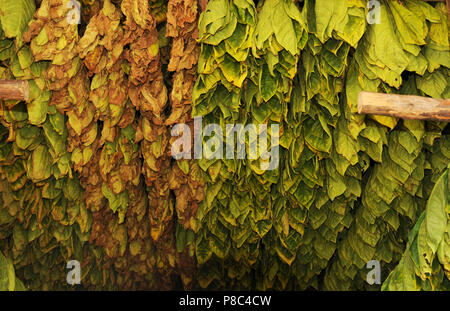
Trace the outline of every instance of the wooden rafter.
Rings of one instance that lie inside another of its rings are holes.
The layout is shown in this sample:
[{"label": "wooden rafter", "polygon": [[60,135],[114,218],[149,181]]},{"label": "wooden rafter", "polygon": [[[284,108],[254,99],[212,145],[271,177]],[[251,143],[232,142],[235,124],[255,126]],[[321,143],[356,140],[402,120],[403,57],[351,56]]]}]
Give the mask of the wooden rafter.
[{"label": "wooden rafter", "polygon": [[0,80],[0,99],[7,100],[22,100],[27,101],[29,98],[29,85],[28,81],[24,80]]},{"label": "wooden rafter", "polygon": [[367,92],[362,91],[359,95],[358,100],[358,113],[391,116],[406,119],[443,121],[450,122],[450,99],[438,99],[419,96],[405,95],[390,94]]}]

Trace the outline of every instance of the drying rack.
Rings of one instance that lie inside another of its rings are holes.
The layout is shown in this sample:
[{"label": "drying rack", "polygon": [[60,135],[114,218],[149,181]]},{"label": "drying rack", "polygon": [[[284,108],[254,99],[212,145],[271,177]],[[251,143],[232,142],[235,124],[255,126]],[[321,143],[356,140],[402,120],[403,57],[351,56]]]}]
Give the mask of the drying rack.
[{"label": "drying rack", "polygon": [[[369,114],[391,116],[404,119],[426,120],[443,121],[450,122],[450,99],[440,99],[418,96],[390,94],[366,92],[362,91],[359,95],[358,100],[358,112],[364,114]],[[21,100],[28,101],[29,97],[29,85],[27,80],[0,80],[0,99],[7,100]],[[446,2],[447,9],[450,22],[450,0],[423,0],[429,2]]]}]

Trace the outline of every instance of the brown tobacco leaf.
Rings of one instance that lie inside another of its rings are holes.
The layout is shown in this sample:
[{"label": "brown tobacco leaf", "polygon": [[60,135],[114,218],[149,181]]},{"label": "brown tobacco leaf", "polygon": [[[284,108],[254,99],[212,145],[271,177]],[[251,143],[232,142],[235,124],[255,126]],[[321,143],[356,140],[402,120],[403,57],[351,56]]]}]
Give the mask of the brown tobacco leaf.
[{"label": "brown tobacco leaf", "polygon": [[160,239],[156,243],[156,247],[157,251],[156,255],[156,266],[158,267],[157,274],[157,279],[160,284],[160,290],[166,290],[173,289],[174,285],[174,277],[176,266],[176,251],[174,229],[174,222],[172,222],[167,226],[165,227],[165,231],[162,235]]},{"label": "brown tobacco leaf", "polygon": [[81,14],[81,23],[84,24],[88,24],[92,17],[98,13],[103,6],[104,0],[91,0],[85,1],[87,0],[81,0],[82,3],[83,1],[84,6],[82,7]]},{"label": "brown tobacco leaf", "polygon": [[144,159],[143,170],[147,187],[147,191],[149,199],[149,207],[150,211],[149,215],[152,228],[151,233],[152,239],[156,241],[166,232],[165,228],[172,221],[173,215],[173,203],[170,199],[170,191],[169,187],[168,176],[170,169],[170,159],[167,154],[168,144],[169,140],[167,128],[163,126],[152,125],[149,121],[141,116],[141,120],[144,140],[141,143],[141,152]]},{"label": "brown tobacco leaf", "polygon": [[[102,141],[114,141],[117,134],[117,128],[115,132],[114,127],[120,123],[122,128],[130,124],[134,119],[134,107],[132,112],[129,111],[128,103],[127,88],[127,82],[125,74],[121,68],[117,67],[117,71],[109,73],[105,70],[95,75],[91,83],[91,91],[88,97],[95,107],[100,119],[104,122],[102,136]],[[124,111],[128,111],[123,121]]]},{"label": "brown tobacco leaf", "polygon": [[[92,144],[97,135],[97,117],[95,107],[88,101],[89,87],[89,81],[86,70],[83,67],[72,80],[65,91],[72,100],[73,105],[66,107],[57,106],[61,112],[62,111],[66,112],[68,119],[67,125],[69,132],[69,139],[71,142],[69,145],[69,151],[72,152],[77,148],[81,148],[80,153],[86,147]],[[75,162],[75,166],[79,166],[79,163]]]},{"label": "brown tobacco leaf", "polygon": [[42,60],[52,60],[51,65],[47,68],[46,76],[49,89],[53,90],[51,102],[61,113],[65,113],[68,117],[67,127],[69,134],[68,152],[72,152],[72,161],[74,165],[74,170],[78,171],[89,162],[95,151],[92,146],[97,136],[97,114],[94,106],[88,101],[89,91],[89,79],[86,71],[82,66],[81,61],[77,55],[77,47],[79,38],[77,24],[69,24],[67,17],[70,11],[69,0],[44,0],[30,23],[28,32],[24,36],[24,41],[31,41],[31,48],[35,61]]},{"label": "brown tobacco leaf", "polygon": [[197,1],[193,0],[171,0],[168,5],[166,35],[173,38],[171,53],[171,57],[168,70],[173,71],[179,71],[182,69],[189,69],[196,66],[199,52],[199,45],[195,42],[198,37],[197,16]]},{"label": "brown tobacco leaf", "polygon": [[24,35],[24,41],[29,42],[35,61],[48,60],[52,62],[47,72],[47,78],[49,81],[49,88],[52,90],[59,90],[66,86],[74,75],[75,76],[80,66],[77,56],[76,48],[78,40],[78,24],[69,22],[67,17],[71,9],[69,5],[69,0],[44,0],[39,9],[35,12],[33,20],[30,22],[28,31]]},{"label": "brown tobacco leaf", "polygon": [[181,165],[188,169],[187,173],[180,169],[179,164],[174,164],[172,167],[169,178],[170,182],[170,188],[174,191],[176,198],[176,205],[175,205],[177,213],[178,221],[185,229],[192,229],[193,231],[197,231],[195,217],[199,203],[204,199],[205,193],[205,185],[203,172],[195,161],[183,160],[185,163]]},{"label": "brown tobacco leaf", "polygon": [[142,138],[140,145],[143,162],[142,172],[145,178],[148,201],[148,218],[150,225],[150,235],[156,246],[157,270],[158,281],[161,288],[170,288],[173,284],[173,274],[176,264],[173,219],[173,203],[168,185],[168,175],[170,171],[170,158],[168,154],[169,130],[164,124],[165,117],[164,110],[167,104],[167,92],[162,73],[158,39],[158,32],[156,28],[156,21],[150,11],[149,1],[125,0],[121,4],[121,9],[126,17],[124,24],[124,43],[130,47],[125,52],[125,57],[129,64],[128,78],[129,82],[129,96],[132,103],[140,113],[139,128],[136,132],[136,138]]},{"label": "brown tobacco leaf", "polygon": [[[189,125],[192,131],[193,125],[191,114],[192,105],[191,96],[196,77],[196,70],[200,49],[197,43],[198,33],[198,27],[197,0],[169,0],[167,16],[166,36],[173,37],[168,67],[168,71],[174,71],[172,89],[170,96],[171,113],[164,124],[171,125],[178,123],[185,123]],[[195,218],[199,202],[203,200],[205,193],[205,186],[203,172],[195,161],[189,160],[179,160],[172,165],[169,177],[169,187],[173,190],[176,197],[175,206],[178,221],[185,229],[198,230]],[[185,289],[191,288],[197,272],[195,259],[189,255],[188,247],[181,253],[177,253],[178,272],[181,276]]]},{"label": "brown tobacco leaf", "polygon": [[[101,135],[99,139],[99,148],[100,157],[95,166],[97,170],[94,174],[102,176],[96,179],[95,193],[100,193],[107,197],[110,208],[114,211],[119,210],[119,223],[123,222],[126,211],[130,203],[129,193],[139,183],[140,167],[137,150],[133,150],[133,142],[119,134],[121,129],[133,123],[135,113],[134,109],[124,109],[127,105],[127,82],[125,74],[122,68],[123,36],[123,31],[120,25],[121,13],[110,1],[106,0],[102,8],[96,15],[92,17],[80,42],[79,53],[89,71],[90,75],[94,74],[91,82],[89,98],[95,108],[100,120],[103,121]],[[111,205],[117,198],[121,198],[121,203],[117,205]],[[130,174],[122,174],[124,168],[128,168]],[[128,111],[122,119],[125,110]]]},{"label": "brown tobacco leaf", "polygon": [[139,150],[138,145],[134,143],[134,138],[137,124],[132,124],[124,129],[120,129],[119,134],[114,142],[106,142],[101,152],[100,163],[100,171],[103,181],[103,192],[108,199],[111,208],[114,211],[118,210],[120,222],[123,222],[123,218],[129,205],[133,203],[130,195],[133,191],[135,187],[141,183],[141,162],[139,159]]},{"label": "brown tobacco leaf", "polygon": [[[173,87],[170,96],[171,114],[166,121],[166,124],[183,123],[188,123],[192,129],[191,109],[192,105],[191,97],[196,75],[196,68],[199,52],[199,47],[196,41],[198,37],[197,20],[197,2],[192,0],[171,0],[168,5],[167,22],[167,35],[173,37],[173,42],[171,52],[171,57],[168,69],[175,72],[173,76]],[[171,173],[171,189],[174,189],[177,199],[177,203],[176,207],[180,223],[187,229],[191,227],[190,223],[195,223],[191,219],[195,214],[197,206],[197,202],[196,198],[201,198],[204,196],[198,194],[199,190],[204,191],[204,185],[200,186],[192,175],[192,168],[197,166],[192,162],[186,161],[186,167],[191,166],[191,172],[183,172],[178,165],[173,165]]]},{"label": "brown tobacco leaf", "polygon": [[165,0],[150,0],[150,6],[151,12],[155,19],[156,23],[156,24],[160,24],[166,20],[167,8],[167,1]]},{"label": "brown tobacco leaf", "polygon": [[125,42],[130,48],[126,52],[126,58],[130,65],[129,78],[130,88],[129,93],[131,101],[144,116],[156,124],[163,124],[164,117],[162,113],[167,103],[167,91],[163,81],[163,77],[161,69],[158,39],[158,33],[156,27],[156,23],[150,11],[147,0],[143,2],[135,0],[123,0],[121,6],[122,11],[126,17],[124,25],[125,33]]},{"label": "brown tobacco leaf", "polygon": [[[136,103],[146,97],[150,90],[156,86],[153,78],[146,69],[151,59],[147,62],[148,55],[146,38],[151,32],[141,27],[149,28],[152,24],[150,19],[144,20],[138,13],[130,11],[124,28],[120,25],[121,13],[109,1],[105,1],[102,9],[92,17],[80,42],[79,52],[81,57],[92,75],[90,98],[103,122],[103,128],[100,141],[101,147],[98,163],[98,173],[101,178],[93,178],[109,202],[109,208],[119,212],[118,224],[123,223],[128,231],[126,247],[123,251],[109,254],[117,271],[126,278],[123,287],[132,289],[133,284],[141,284],[142,289],[150,289],[155,286],[149,277],[155,270],[155,246],[150,238],[152,227],[147,210],[151,213],[153,205],[148,202],[141,177],[141,162],[138,158],[141,152],[138,142],[144,138],[142,127],[142,115],[138,125],[135,121],[136,109],[128,100],[128,94],[136,107],[140,108]],[[156,193],[155,210],[169,202],[169,190],[161,189],[167,184],[158,171],[162,164],[154,165],[156,173],[144,164],[143,170],[146,177],[154,174],[154,178],[146,178],[146,182],[152,185],[161,176]],[[166,149],[167,143],[152,148],[152,144],[158,144],[158,134],[164,134],[164,141],[168,140],[164,131],[159,133],[153,126],[154,133],[146,133],[144,142],[150,149],[144,155],[144,160],[159,157],[163,163],[163,154],[157,151]],[[95,238],[101,246],[111,245],[115,250],[118,246],[113,237],[103,236],[99,232]],[[170,262],[165,259],[159,268],[170,267]],[[159,58],[154,58],[153,63],[158,66]],[[130,47],[123,54],[125,44]],[[124,68],[130,67],[126,75]],[[98,220],[94,218],[94,226]],[[142,72],[139,66],[144,66]],[[135,23],[135,16],[139,24]],[[161,258],[168,258],[165,254]],[[131,23],[128,17],[132,16]],[[129,64],[123,60],[128,59]],[[145,119],[149,125],[149,120]]]},{"label": "brown tobacco leaf", "polygon": [[173,37],[170,61],[168,67],[169,72],[174,70],[172,91],[170,95],[171,114],[166,121],[166,124],[185,123],[190,120],[190,108],[192,105],[191,96],[196,75],[196,66],[198,61],[199,51],[199,46],[196,41],[198,37],[197,18],[197,2],[193,0],[171,0],[168,5],[167,22],[167,36]]},{"label": "brown tobacco leaf", "polygon": [[[43,6],[37,14],[28,35],[36,58],[54,60],[47,72],[50,87],[54,92],[52,102],[62,112],[68,116],[69,150],[72,154],[73,169],[78,172],[81,184],[84,189],[83,198],[88,210],[82,215],[93,215],[91,241],[107,254],[103,259],[92,264],[101,276],[101,284],[114,283],[120,287],[132,289],[135,284],[142,284],[143,289],[152,289],[154,285],[148,284],[155,261],[151,259],[155,249],[148,239],[150,232],[148,219],[145,215],[146,196],[141,178],[141,166],[138,146],[134,141],[133,133],[136,129],[134,107],[129,103],[127,94],[128,82],[123,67],[123,31],[120,25],[121,13],[107,0],[100,11],[91,18],[82,39],[78,41],[77,26],[73,27],[65,24],[65,12],[61,6],[67,2],[49,1],[43,2]],[[106,203],[114,202],[115,197],[124,199],[119,206],[113,207],[119,210],[119,217],[115,216]],[[130,234],[131,240],[127,231],[148,227],[137,235]],[[43,40],[44,31],[58,30],[48,36],[48,41]],[[59,219],[63,216],[53,207],[53,217]],[[62,46],[55,44],[67,41],[67,37],[74,40]],[[123,217],[130,210],[130,224]],[[84,217],[80,222],[84,229],[88,218]],[[49,18],[52,27],[46,29],[45,21]],[[120,277],[115,277],[111,270],[119,271]],[[139,211],[139,217],[133,215],[133,211]],[[86,260],[92,262],[93,259],[87,256]],[[93,79],[89,85],[89,75]]]},{"label": "brown tobacco leaf", "polygon": [[129,45],[129,49],[126,53],[126,57],[130,64],[129,79],[129,95],[132,102],[141,113],[141,117],[139,121],[139,127],[142,132],[141,153],[144,159],[143,172],[148,191],[150,210],[151,236],[155,241],[159,239],[165,227],[172,217],[172,205],[169,199],[169,192],[167,180],[167,174],[170,164],[170,159],[167,154],[168,139],[168,129],[163,126],[163,117],[162,113],[167,101],[167,93],[163,81],[161,70],[158,40],[158,33],[156,29],[156,23],[151,13],[147,2],[142,2],[134,0],[123,0],[121,6],[122,11],[126,17],[124,25],[125,33],[125,42]]},{"label": "brown tobacco leaf", "polygon": [[195,69],[187,69],[174,73],[173,78],[173,82],[172,91],[170,95],[171,112],[170,116],[166,119],[165,124],[168,125],[172,125],[178,123],[188,123],[192,121],[191,115],[191,111],[192,103],[190,94],[191,94],[195,81],[196,76]]},{"label": "brown tobacco leaf", "polygon": [[201,8],[202,13],[204,10],[205,10],[208,3],[208,0],[200,0],[198,1]]},{"label": "brown tobacco leaf", "polygon": [[92,146],[93,156],[90,162],[80,168],[80,180],[81,184],[85,191],[83,194],[83,200],[88,208],[93,212],[99,211],[101,209],[105,206],[105,200],[104,196],[102,192],[102,180],[99,171],[100,171],[99,167],[100,149],[98,138]]},{"label": "brown tobacco leaf", "polygon": [[88,207],[100,208],[103,197],[100,192],[96,183],[89,184],[89,179],[95,178],[98,174],[93,174],[93,160],[98,151],[98,127],[97,123],[98,113],[95,108],[89,100],[89,81],[88,72],[82,66],[82,62],[78,56],[77,46],[79,45],[78,24],[69,24],[67,18],[70,8],[68,0],[44,0],[30,23],[28,32],[24,36],[25,41],[31,41],[31,48],[35,61],[42,60],[51,60],[52,64],[48,68],[46,74],[49,89],[53,90],[51,102],[62,113],[68,116],[67,127],[69,135],[68,140],[68,151],[72,153],[71,158],[74,170],[79,172],[82,185],[86,191],[84,195]]},{"label": "brown tobacco leaf", "polygon": [[[114,128],[121,120],[127,101],[127,83],[125,73],[122,68],[123,58],[123,30],[120,25],[121,13],[109,0],[105,0],[103,7],[96,15],[92,17],[80,42],[78,49],[79,54],[89,71],[89,75],[94,75],[91,82],[89,99],[94,105],[99,115],[99,119],[104,121],[102,135],[102,143],[105,141],[114,141],[118,132]],[[130,118],[134,114],[127,113],[127,122],[121,122],[122,127],[125,127],[133,121],[134,117]]]},{"label": "brown tobacco leaf", "polygon": [[191,290],[195,286],[197,277],[197,264],[194,256],[191,255],[186,247],[182,253],[178,253],[176,258],[177,262],[178,272],[179,273],[184,286],[184,290]]},{"label": "brown tobacco leaf", "polygon": [[92,76],[89,98],[95,108],[100,120],[103,121],[101,135],[99,142],[101,147],[98,169],[102,180],[101,186],[103,195],[107,198],[110,207],[114,212],[119,211],[119,223],[123,222],[128,207],[133,204],[133,198],[129,196],[140,183],[141,165],[139,159],[138,145],[136,145],[136,124],[134,124],[135,110],[128,101],[127,89],[128,85],[127,78],[123,68],[124,62],[123,56],[124,32],[120,24],[122,13],[110,1],[106,0],[101,10],[91,18],[79,46],[79,54]]},{"label": "brown tobacco leaf", "polygon": [[71,78],[71,83],[65,88],[57,93],[67,92],[72,100],[73,104],[68,107],[61,107],[61,105],[57,105],[58,109],[65,111],[68,117],[67,126],[69,135],[68,140],[68,151],[72,153],[71,158],[74,170],[79,172],[80,182],[85,191],[83,195],[87,208],[94,211],[99,209],[104,206],[104,197],[101,191],[101,184],[99,181],[98,158],[100,145],[100,138],[97,120],[98,114],[94,106],[89,100],[89,80],[86,69],[82,68],[75,77]]},{"label": "brown tobacco leaf", "polygon": [[155,247],[148,238],[150,234],[149,224],[146,217],[147,209],[147,202],[145,192],[142,184],[134,188],[130,194],[131,202],[128,208],[125,223],[119,224],[116,217],[113,216],[108,209],[95,213],[94,216],[90,241],[95,244],[106,250],[107,258],[104,258],[103,264],[106,271],[112,268],[117,272],[120,277],[116,279],[120,288],[125,290],[152,289],[160,289],[162,284],[157,284],[152,276],[155,271],[156,264]]},{"label": "brown tobacco leaf", "polygon": [[122,16],[121,12],[108,0],[106,0],[102,9],[94,16],[90,19],[83,36],[79,42],[78,51],[86,66],[91,73],[99,73],[106,69],[110,72],[115,71],[113,67],[119,60],[122,55],[123,49],[123,30],[120,24],[120,20]]}]

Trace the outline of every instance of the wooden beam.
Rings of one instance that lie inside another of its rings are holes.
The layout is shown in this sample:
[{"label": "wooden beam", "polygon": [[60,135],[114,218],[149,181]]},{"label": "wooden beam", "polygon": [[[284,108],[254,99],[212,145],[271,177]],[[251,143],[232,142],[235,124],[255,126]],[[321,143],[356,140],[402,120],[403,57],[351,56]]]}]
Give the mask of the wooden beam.
[{"label": "wooden beam", "polygon": [[406,119],[424,120],[445,121],[450,122],[450,99],[438,99],[419,96],[376,93],[363,91],[359,93],[358,100],[358,112],[364,114],[369,114],[391,116]]},{"label": "wooden beam", "polygon": [[0,99],[5,100],[22,100],[27,101],[29,98],[29,86],[28,81],[24,80],[0,80]]}]

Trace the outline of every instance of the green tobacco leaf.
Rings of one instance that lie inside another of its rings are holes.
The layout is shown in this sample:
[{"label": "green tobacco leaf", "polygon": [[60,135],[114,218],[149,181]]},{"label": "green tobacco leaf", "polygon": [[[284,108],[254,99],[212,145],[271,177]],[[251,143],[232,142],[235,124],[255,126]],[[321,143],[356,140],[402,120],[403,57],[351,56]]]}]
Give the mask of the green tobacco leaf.
[{"label": "green tobacco leaf", "polygon": [[277,82],[276,78],[271,75],[267,67],[266,64],[260,72],[260,91],[262,95],[264,100],[267,102],[274,95],[275,95],[277,88]]},{"label": "green tobacco leaf", "polygon": [[43,145],[39,145],[33,152],[28,160],[27,167],[27,173],[30,179],[37,181],[41,181],[46,179],[51,176],[52,163],[52,159],[50,154],[47,149],[47,147]]},{"label": "green tobacco leaf", "polygon": [[0,291],[25,291],[26,289],[22,282],[16,278],[15,273],[13,265],[9,259],[7,259],[0,251]]},{"label": "green tobacco leaf", "polygon": [[443,252],[448,252],[450,245],[444,238],[447,230],[450,218],[448,197],[449,189],[449,169],[447,168],[436,183],[427,202],[426,210],[421,215],[412,229],[408,236],[408,243],[405,251],[398,265],[389,275],[382,285],[382,290],[446,290],[445,277],[442,273],[435,273],[436,269],[440,269],[448,267],[448,263],[444,256],[436,256],[439,247],[439,255]]},{"label": "green tobacco leaf", "polygon": [[438,180],[435,185],[427,203],[425,220],[424,220],[427,230],[427,241],[429,246],[433,252],[436,252],[439,245],[447,228],[447,222],[445,221],[448,217],[446,210],[450,204],[447,200],[448,185],[449,179],[448,169]]},{"label": "green tobacco leaf", "polygon": [[22,42],[22,36],[24,32],[36,9],[34,0],[0,0],[0,19],[2,27],[4,32],[7,37],[11,38],[18,37],[18,42]]},{"label": "green tobacco leaf", "polygon": [[347,0],[317,0],[315,4],[315,14],[316,24],[315,28],[317,36],[323,44],[327,39],[331,37],[332,32],[335,27],[343,22],[344,18],[345,18],[348,5]]},{"label": "green tobacco leaf", "polygon": [[427,26],[425,21],[411,11],[407,9],[404,5],[399,3],[395,1],[388,1],[389,8],[393,15],[398,34],[402,39],[404,43],[408,44],[412,44],[421,45],[425,44],[425,40],[427,33]]},{"label": "green tobacco leaf", "polygon": [[210,243],[209,239],[203,238],[199,240],[198,240],[196,244],[196,255],[198,263],[201,264],[207,262],[210,257],[212,256],[212,252]]},{"label": "green tobacco leaf", "polygon": [[280,1],[274,5],[272,9],[272,26],[274,30],[275,35],[278,42],[282,46],[293,55],[297,55],[297,47],[296,36],[293,23],[290,17],[286,14],[284,1]]}]

